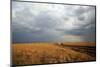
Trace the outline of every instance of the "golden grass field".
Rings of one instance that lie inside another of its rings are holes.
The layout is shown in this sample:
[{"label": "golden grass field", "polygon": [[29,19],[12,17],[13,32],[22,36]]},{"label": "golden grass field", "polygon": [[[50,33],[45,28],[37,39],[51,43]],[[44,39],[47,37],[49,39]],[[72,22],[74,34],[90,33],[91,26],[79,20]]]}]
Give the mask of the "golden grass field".
[{"label": "golden grass field", "polygon": [[[74,43],[70,42],[63,43],[63,45],[59,45],[58,43],[52,43],[46,42],[44,43],[40,42],[36,43],[36,42],[34,43],[16,43],[12,45],[12,61],[13,65],[20,65],[35,64],[47,64],[51,63],[49,64],[54,63],[63,63],[67,62],[65,63],[72,62],[87,61],[95,61],[96,59],[96,51],[94,50],[96,49],[95,45],[96,47],[95,43],[83,42],[75,42],[77,43],[73,42]],[[91,46],[92,44],[92,48]]]}]

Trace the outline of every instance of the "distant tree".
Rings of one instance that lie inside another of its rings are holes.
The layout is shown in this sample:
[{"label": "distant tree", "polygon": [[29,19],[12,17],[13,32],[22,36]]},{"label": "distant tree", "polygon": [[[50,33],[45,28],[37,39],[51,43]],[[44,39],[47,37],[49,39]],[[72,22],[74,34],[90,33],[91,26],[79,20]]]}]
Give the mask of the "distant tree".
[{"label": "distant tree", "polygon": [[59,42],[60,43],[56,43],[59,45],[63,45],[63,43]]}]

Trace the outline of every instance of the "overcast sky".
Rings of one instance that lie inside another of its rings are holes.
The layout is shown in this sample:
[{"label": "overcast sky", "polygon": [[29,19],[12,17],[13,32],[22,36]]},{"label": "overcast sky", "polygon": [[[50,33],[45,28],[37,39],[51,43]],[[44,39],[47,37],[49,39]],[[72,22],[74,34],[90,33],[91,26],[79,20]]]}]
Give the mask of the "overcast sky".
[{"label": "overcast sky", "polygon": [[72,5],[54,4],[39,3],[21,2],[14,2],[16,1],[12,2],[12,36],[13,42],[34,42],[34,41],[38,42],[43,41],[43,42],[47,41],[54,42],[73,42],[90,41],[95,41],[95,11],[95,7],[91,6],[88,6]]}]

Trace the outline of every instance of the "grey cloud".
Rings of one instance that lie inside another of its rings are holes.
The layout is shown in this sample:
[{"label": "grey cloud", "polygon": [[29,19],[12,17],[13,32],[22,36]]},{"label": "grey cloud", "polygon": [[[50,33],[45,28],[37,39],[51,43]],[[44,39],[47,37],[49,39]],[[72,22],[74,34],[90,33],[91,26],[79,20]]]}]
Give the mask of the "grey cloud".
[{"label": "grey cloud", "polygon": [[85,11],[86,13],[86,9],[82,8],[84,7],[80,7],[76,9],[75,12],[76,15],[80,15],[84,13]]},{"label": "grey cloud", "polygon": [[36,26],[44,28],[54,28],[56,26],[57,22],[57,20],[53,19],[55,18],[45,13],[41,12],[37,18],[35,19],[36,25],[34,26]]},{"label": "grey cloud", "polygon": [[85,17],[84,16],[80,16],[79,15],[78,20],[83,21],[85,20]]},{"label": "grey cloud", "polygon": [[[46,9],[46,8],[43,10],[39,10],[39,11],[35,9],[33,9],[34,8],[39,8],[39,6],[34,6],[38,4],[33,5],[35,4],[33,3],[34,4],[22,3],[18,2],[14,5],[13,3],[13,9],[11,10],[15,12],[15,18],[13,15],[12,20],[12,36],[13,42],[25,42],[42,41],[67,41],[67,39],[62,37],[62,36],[67,35],[84,35],[88,34],[95,35],[95,11],[94,11],[95,9],[91,7],[87,8],[83,8],[82,6],[76,9],[75,8],[74,6],[70,7],[71,8],[67,8],[66,9],[67,5],[64,5],[65,9],[65,15],[64,15],[60,17],[54,15],[56,15],[55,13],[53,16],[52,11]],[[80,37],[85,41],[91,41],[95,39],[94,37]],[[66,29],[70,26],[69,25],[72,25],[72,27],[77,26],[77,28]],[[76,18],[77,22],[72,21],[69,20],[74,18]],[[34,12],[36,10],[37,13],[38,11],[38,14],[35,14]],[[64,25],[67,23],[69,24],[68,26],[67,24],[65,28]],[[32,13],[32,8],[33,10],[33,11]],[[42,6],[44,5],[40,5]],[[42,8],[44,7],[40,7]],[[73,22],[73,24],[71,23]],[[61,30],[60,28],[61,26]],[[84,15],[85,14],[87,15]]]}]

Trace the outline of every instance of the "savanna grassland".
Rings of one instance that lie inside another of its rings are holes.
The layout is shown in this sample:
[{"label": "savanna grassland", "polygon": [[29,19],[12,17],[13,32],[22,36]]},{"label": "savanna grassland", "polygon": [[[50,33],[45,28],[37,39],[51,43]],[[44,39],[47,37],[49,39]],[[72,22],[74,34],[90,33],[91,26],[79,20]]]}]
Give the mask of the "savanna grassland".
[{"label": "savanna grassland", "polygon": [[12,61],[13,65],[20,65],[35,64],[47,64],[51,63],[49,64],[54,63],[65,63],[65,62],[67,63],[72,62],[87,61],[95,61],[96,59],[96,47],[95,42],[70,42],[58,43],[54,43],[44,42],[46,43],[40,42],[37,42],[33,43],[14,43],[12,46],[12,58],[13,56]]}]

